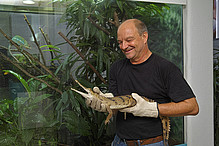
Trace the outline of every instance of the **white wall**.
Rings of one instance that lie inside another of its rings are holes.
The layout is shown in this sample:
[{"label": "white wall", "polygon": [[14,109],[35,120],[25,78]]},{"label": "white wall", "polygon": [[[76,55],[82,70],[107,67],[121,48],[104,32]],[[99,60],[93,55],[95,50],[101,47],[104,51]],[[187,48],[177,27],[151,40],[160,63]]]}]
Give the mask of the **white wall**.
[{"label": "white wall", "polygon": [[184,13],[185,22],[184,39],[185,48],[184,53],[185,73],[185,77],[193,89],[197,97],[198,102],[200,107],[200,113],[195,117],[185,117],[186,127],[185,125],[186,135],[185,133],[187,146],[214,146],[214,133],[213,125],[214,127],[213,114],[213,23],[213,1],[207,0],[187,0],[187,4]]}]

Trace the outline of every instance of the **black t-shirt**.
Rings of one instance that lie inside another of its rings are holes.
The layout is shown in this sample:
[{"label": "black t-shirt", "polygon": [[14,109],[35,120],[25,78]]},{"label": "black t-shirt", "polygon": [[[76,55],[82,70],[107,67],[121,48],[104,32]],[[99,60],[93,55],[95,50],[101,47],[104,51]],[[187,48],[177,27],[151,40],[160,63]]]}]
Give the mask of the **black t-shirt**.
[{"label": "black t-shirt", "polygon": [[[190,87],[185,80],[179,68],[177,68],[174,64],[163,58],[153,53],[146,61],[140,64],[131,64],[129,60],[125,59],[115,62],[112,66],[110,71],[109,90],[115,96],[125,95],[133,93],[137,93],[142,96],[152,99],[159,103],[166,103],[171,101],[178,102],[191,98],[195,96]],[[157,136],[162,134],[162,126],[160,118],[136,117],[131,114],[127,113],[126,121],[124,118],[124,113],[118,112],[116,119],[116,132],[119,137],[123,139],[144,139]]]}]

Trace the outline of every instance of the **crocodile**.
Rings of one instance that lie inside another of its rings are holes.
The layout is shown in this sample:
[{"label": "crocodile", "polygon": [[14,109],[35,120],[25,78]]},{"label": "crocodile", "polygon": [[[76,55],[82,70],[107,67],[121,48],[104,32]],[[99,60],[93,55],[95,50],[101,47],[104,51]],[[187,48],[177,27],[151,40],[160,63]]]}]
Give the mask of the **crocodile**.
[{"label": "crocodile", "polygon": [[[102,103],[106,105],[107,112],[109,113],[105,121],[105,124],[108,124],[114,113],[115,113],[119,110],[126,108],[135,106],[137,102],[136,101],[131,95],[127,95],[111,97],[109,98],[101,95],[95,92],[90,88],[87,88],[82,85],[79,81],[75,80],[78,85],[84,89],[87,93],[82,92],[72,88],[70,89],[80,94],[85,98],[91,100],[93,99],[91,98],[96,98],[100,100]],[[161,120],[163,129],[163,133],[164,145],[167,146],[168,144],[169,135],[170,131],[170,122],[169,117],[159,115],[159,117]],[[143,99],[149,102],[155,102],[151,99],[149,99],[145,97],[141,96]],[[126,116],[123,117],[126,119]],[[124,113],[125,115],[127,114],[125,113]]]}]

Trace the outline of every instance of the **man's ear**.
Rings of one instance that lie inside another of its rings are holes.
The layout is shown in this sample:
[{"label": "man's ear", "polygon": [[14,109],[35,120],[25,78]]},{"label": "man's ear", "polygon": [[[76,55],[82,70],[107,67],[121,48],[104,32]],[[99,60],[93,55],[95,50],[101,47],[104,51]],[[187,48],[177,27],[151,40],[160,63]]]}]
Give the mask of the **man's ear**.
[{"label": "man's ear", "polygon": [[145,32],[142,34],[143,40],[144,38],[144,43],[147,43],[148,39],[148,34],[149,33]]}]

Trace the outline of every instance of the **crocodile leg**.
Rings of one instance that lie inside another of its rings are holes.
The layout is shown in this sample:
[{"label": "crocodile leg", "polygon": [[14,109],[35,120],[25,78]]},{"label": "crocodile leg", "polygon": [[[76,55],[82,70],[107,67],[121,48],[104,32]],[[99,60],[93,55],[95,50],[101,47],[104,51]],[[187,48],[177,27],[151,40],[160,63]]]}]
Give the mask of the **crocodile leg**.
[{"label": "crocodile leg", "polygon": [[107,107],[106,105],[106,108],[109,114],[108,115],[105,121],[105,125],[109,123],[109,121],[112,117],[113,116],[113,112],[108,105]]}]

